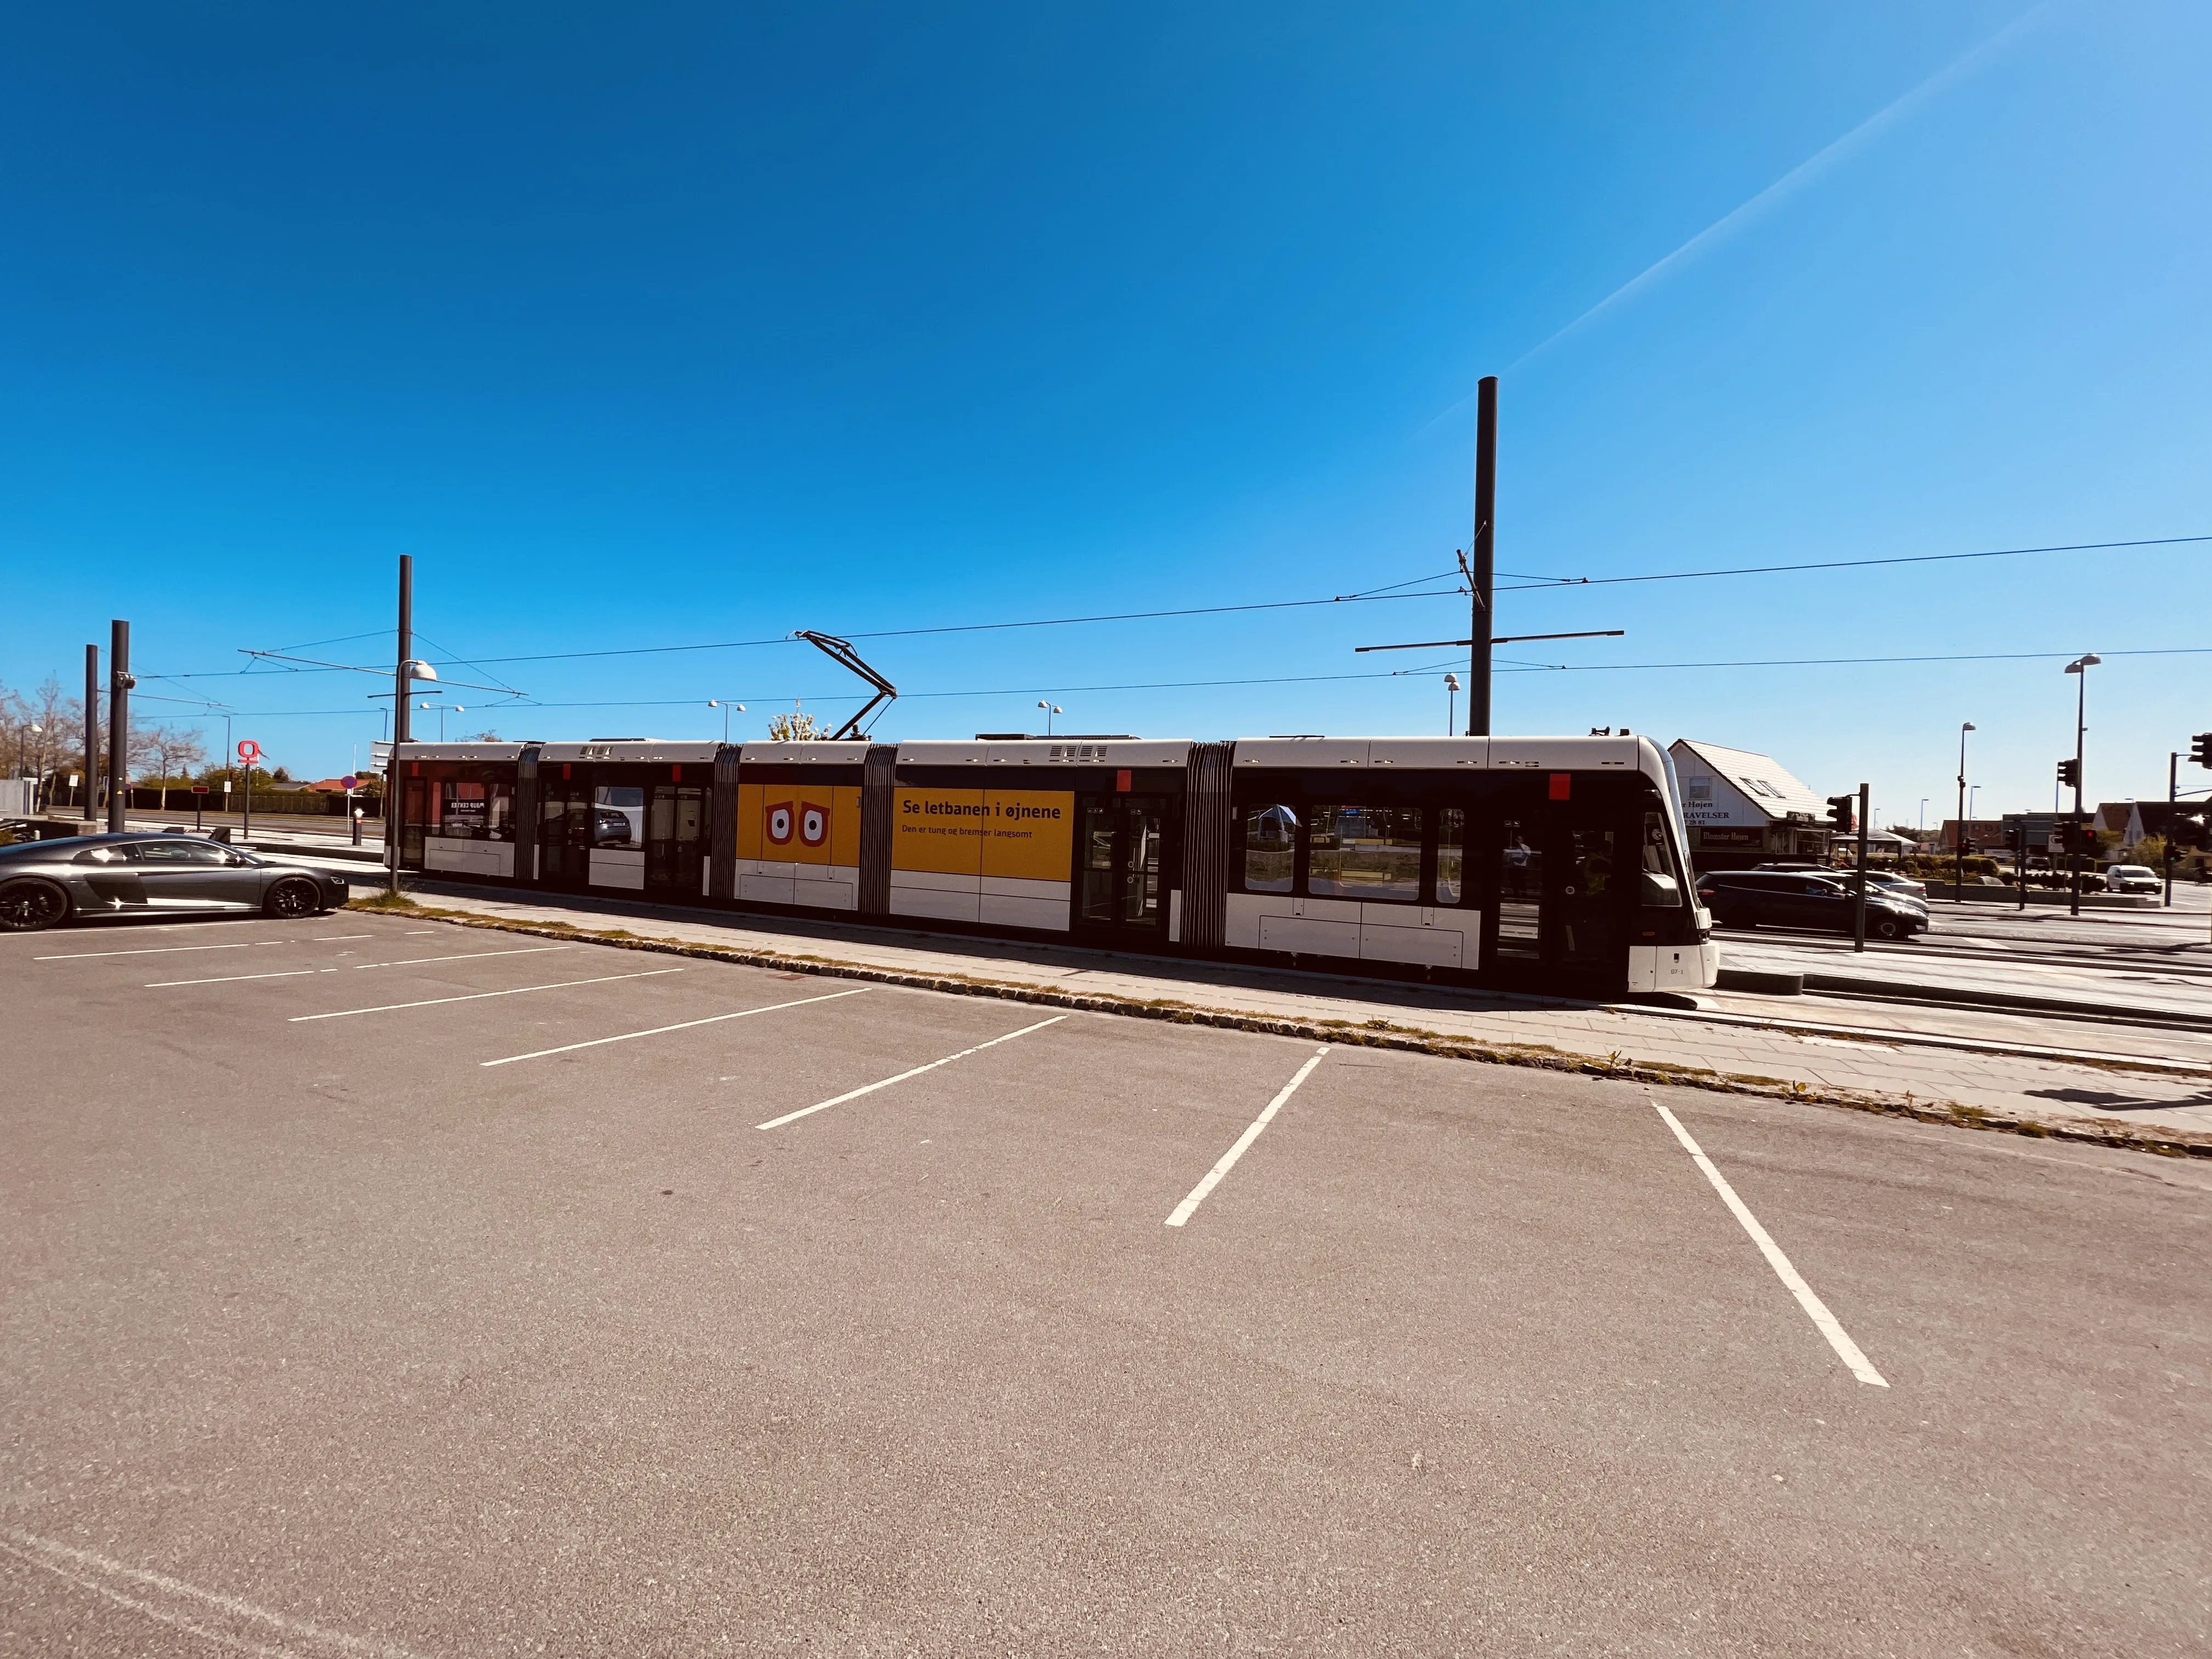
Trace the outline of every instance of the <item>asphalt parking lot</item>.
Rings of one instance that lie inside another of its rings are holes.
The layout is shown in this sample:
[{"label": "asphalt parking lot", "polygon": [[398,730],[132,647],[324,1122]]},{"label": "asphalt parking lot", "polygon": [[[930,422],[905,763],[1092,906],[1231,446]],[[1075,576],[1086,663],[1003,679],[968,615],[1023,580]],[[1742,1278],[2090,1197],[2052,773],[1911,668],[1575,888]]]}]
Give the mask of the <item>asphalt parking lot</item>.
[{"label": "asphalt parking lot", "polygon": [[1832,1109],[1109,1017],[346,912],[307,921],[84,927],[0,939],[6,1044],[0,1648],[11,1654],[1367,1653],[2185,1654],[2212,1648],[2210,1170],[2203,1164],[1895,1122]]}]

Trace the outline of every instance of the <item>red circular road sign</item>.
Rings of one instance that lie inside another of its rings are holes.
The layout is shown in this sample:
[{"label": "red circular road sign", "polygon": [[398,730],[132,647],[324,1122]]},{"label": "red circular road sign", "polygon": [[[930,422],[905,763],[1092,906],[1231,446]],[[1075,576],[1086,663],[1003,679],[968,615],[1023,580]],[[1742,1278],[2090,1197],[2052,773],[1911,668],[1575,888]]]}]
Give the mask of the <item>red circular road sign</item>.
[{"label": "red circular road sign", "polygon": [[342,787],[349,792],[357,788],[359,781],[356,775],[348,774],[340,780]]},{"label": "red circular road sign", "polygon": [[250,763],[258,760],[263,754],[257,741],[249,738],[239,740],[236,745],[236,751],[239,760]]}]

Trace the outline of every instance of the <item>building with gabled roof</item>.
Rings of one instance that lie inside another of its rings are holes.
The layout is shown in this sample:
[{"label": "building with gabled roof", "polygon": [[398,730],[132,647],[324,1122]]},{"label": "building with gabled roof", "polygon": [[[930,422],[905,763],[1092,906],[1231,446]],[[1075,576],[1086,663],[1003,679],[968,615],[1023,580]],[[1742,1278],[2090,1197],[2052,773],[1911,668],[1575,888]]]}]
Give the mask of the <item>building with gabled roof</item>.
[{"label": "building with gabled roof", "polygon": [[1668,750],[1677,776],[1692,862],[1698,870],[1747,868],[1773,859],[1827,860],[1832,833],[1826,821],[1827,802],[1771,757],[1683,738]]}]

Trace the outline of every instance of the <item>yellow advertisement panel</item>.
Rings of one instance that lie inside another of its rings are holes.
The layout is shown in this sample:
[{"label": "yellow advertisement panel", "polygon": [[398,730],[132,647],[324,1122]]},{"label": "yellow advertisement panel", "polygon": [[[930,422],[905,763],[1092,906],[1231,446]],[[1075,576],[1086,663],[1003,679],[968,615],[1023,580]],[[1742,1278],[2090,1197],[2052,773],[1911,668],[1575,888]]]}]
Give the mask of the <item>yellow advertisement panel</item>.
[{"label": "yellow advertisement panel", "polygon": [[805,783],[741,783],[738,787],[736,857],[742,859],[809,865],[856,866],[859,861],[860,789]]},{"label": "yellow advertisement panel", "polygon": [[1064,792],[967,789],[902,788],[897,791],[894,813],[893,868],[936,873],[981,875],[1062,882],[1070,879],[1073,830],[1073,795]]}]

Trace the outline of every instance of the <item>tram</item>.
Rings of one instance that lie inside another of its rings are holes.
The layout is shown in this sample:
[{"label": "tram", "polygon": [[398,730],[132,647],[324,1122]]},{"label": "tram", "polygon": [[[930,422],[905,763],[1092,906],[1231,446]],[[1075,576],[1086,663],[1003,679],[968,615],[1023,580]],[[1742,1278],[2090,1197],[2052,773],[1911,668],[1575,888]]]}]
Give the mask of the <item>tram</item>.
[{"label": "tram", "polygon": [[706,907],[1085,945],[1546,993],[1602,996],[1693,990],[1715,983],[1718,952],[1690,880],[1679,791],[1667,751],[1648,738],[1273,738],[1206,743],[1112,737],[905,742],[404,744],[392,761],[402,868],[544,890],[621,894]]}]

